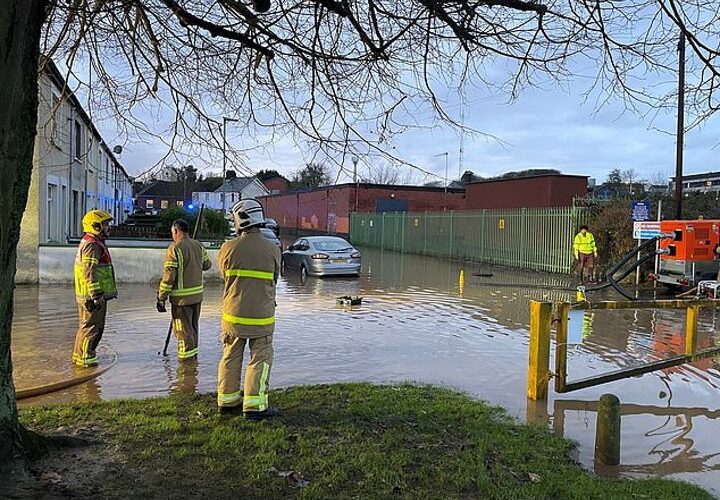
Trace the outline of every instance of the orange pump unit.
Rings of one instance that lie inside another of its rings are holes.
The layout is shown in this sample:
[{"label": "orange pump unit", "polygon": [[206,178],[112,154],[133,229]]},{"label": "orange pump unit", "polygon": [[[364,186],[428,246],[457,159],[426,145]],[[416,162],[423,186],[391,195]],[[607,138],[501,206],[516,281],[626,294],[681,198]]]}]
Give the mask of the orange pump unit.
[{"label": "orange pump unit", "polygon": [[720,261],[716,252],[720,241],[720,220],[711,220],[700,219],[696,220],[668,220],[660,222],[660,233],[671,236],[659,239],[659,246],[661,254],[656,280],[672,289],[682,289],[692,287],[705,280],[717,280],[720,267]]},{"label": "orange pump unit", "polygon": [[660,221],[660,232],[667,235],[674,235],[674,238],[667,238],[660,240],[659,248],[668,252],[661,255],[661,260],[700,261],[709,261],[717,258],[715,250],[720,242],[720,220],[670,220]]}]

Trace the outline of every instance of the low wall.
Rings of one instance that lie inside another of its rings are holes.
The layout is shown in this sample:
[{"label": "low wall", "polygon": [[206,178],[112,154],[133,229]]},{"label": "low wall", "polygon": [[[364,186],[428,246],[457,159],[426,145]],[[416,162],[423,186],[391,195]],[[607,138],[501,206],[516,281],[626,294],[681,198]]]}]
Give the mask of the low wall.
[{"label": "low wall", "polygon": [[[163,268],[167,243],[164,247],[151,248],[131,247],[110,247],[117,283],[154,283],[160,280]],[[72,283],[74,279],[74,261],[76,250],[76,246],[40,246],[39,251],[39,283]],[[206,282],[211,281],[222,281],[217,266],[217,258],[219,249],[208,249],[208,253],[213,265],[211,269],[204,274]]]}]

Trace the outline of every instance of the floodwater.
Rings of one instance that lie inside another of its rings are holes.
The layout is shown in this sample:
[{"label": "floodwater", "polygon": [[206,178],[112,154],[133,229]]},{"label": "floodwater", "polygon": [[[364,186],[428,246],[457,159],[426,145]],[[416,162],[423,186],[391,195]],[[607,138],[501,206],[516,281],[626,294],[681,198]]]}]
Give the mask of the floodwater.
[{"label": "floodwater", "polygon": [[[639,477],[648,475],[688,480],[720,493],[720,357],[566,394],[551,394],[547,405],[530,402],[525,398],[528,351],[529,299],[575,300],[575,293],[549,289],[573,286],[567,278],[365,249],[363,253],[363,275],[359,278],[308,279],[304,284],[296,274],[282,278],[278,286],[278,303],[272,387],[350,381],[394,382],[408,380],[456,388],[503,407],[519,419],[542,422],[579,443],[579,461],[593,469],[595,404],[602,393],[615,393],[623,404],[621,466],[596,470],[605,474]],[[95,380],[49,395],[23,400],[22,404],[156,396],[178,391],[214,392],[221,348],[219,338],[221,288],[217,285],[207,285],[201,320],[200,356],[197,362],[179,363],[174,356],[160,357],[170,317],[155,312],[155,285],[121,285],[120,298],[110,304],[106,332],[99,350],[107,363],[116,351],[118,358],[115,366]],[[588,312],[577,328],[577,342],[568,351],[568,380],[572,380],[684,352],[684,311],[625,311]],[[72,286],[17,287],[13,342],[16,386],[20,389],[70,378],[76,371],[69,365],[77,315]],[[704,310],[699,321],[699,348],[720,343],[717,333],[720,316],[715,310]],[[336,306],[336,296],[362,295],[363,305],[351,308]],[[464,272],[464,287],[458,282],[461,268]]]}]

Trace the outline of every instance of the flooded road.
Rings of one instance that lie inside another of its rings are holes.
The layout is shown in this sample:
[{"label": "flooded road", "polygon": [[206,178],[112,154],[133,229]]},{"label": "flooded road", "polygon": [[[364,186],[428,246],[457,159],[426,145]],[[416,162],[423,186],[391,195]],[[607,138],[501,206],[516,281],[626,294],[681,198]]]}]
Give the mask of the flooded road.
[{"label": "flooded road", "polygon": [[[528,351],[529,299],[576,300],[573,292],[551,290],[545,286],[572,287],[573,283],[561,277],[365,249],[363,253],[363,275],[358,279],[309,279],[304,283],[294,274],[279,281],[275,356],[270,386],[356,381],[415,381],[452,387],[506,408],[514,417],[544,423],[580,444],[579,459],[587,468],[593,468],[595,405],[601,393],[615,393],[623,404],[621,466],[598,472],[631,476],[662,476],[691,481],[720,493],[720,357],[563,395],[551,394],[547,405],[528,402],[525,397]],[[176,342],[172,339],[169,359],[160,357],[170,317],[155,312],[156,284],[120,286],[120,298],[110,303],[106,332],[99,351],[108,361],[114,351],[119,355],[115,366],[97,379],[50,395],[24,400],[23,404],[155,396],[177,391],[214,392],[221,349],[219,338],[221,288],[217,285],[207,285],[200,326],[200,354],[197,363],[179,363],[173,354]],[[571,380],[684,352],[684,311],[626,311],[589,311],[577,324],[578,343],[568,350],[568,376]],[[72,286],[17,287],[13,342],[16,387],[20,389],[68,378],[75,373],[69,362],[77,321]],[[720,313],[706,309],[699,318],[699,348],[719,344]],[[363,295],[361,307],[345,308],[336,305],[336,296]],[[459,270],[464,269],[464,287],[459,286]],[[534,282],[542,288],[527,287]]]}]

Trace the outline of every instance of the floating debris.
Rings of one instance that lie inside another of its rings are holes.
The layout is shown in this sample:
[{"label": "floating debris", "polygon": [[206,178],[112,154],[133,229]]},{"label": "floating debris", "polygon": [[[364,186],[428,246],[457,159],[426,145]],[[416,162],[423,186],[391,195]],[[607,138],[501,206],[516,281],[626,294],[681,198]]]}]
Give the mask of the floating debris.
[{"label": "floating debris", "polygon": [[358,296],[342,296],[337,298],[337,304],[342,305],[348,306],[352,306],[361,305],[363,298]]}]

